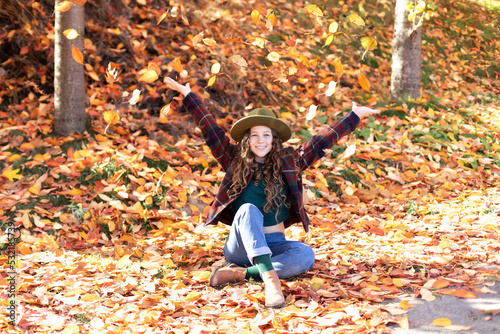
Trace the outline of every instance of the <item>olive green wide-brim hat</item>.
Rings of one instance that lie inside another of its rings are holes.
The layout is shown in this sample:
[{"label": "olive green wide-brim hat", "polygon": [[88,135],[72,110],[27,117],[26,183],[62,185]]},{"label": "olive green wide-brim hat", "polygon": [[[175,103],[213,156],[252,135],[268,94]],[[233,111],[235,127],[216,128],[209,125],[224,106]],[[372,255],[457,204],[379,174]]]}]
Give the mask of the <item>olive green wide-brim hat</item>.
[{"label": "olive green wide-brim hat", "polygon": [[274,112],[268,109],[264,108],[258,108],[253,110],[245,117],[235,122],[230,131],[231,136],[235,141],[239,143],[247,130],[255,126],[266,126],[276,131],[283,142],[288,141],[291,137],[292,132],[289,126],[284,122],[278,118]]}]

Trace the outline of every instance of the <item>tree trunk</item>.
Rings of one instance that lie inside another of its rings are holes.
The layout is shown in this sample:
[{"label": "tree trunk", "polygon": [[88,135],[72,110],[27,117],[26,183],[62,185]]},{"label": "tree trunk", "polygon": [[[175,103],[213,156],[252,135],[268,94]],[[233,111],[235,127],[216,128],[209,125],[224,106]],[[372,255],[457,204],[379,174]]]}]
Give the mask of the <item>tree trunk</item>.
[{"label": "tree trunk", "polygon": [[[408,20],[407,0],[397,0],[395,14],[395,26],[392,44],[393,51],[392,60],[391,93],[391,99],[398,100],[406,96],[416,98],[420,96],[421,76],[422,28],[421,26],[413,31],[413,22]],[[413,0],[414,6],[417,1]]]},{"label": "tree trunk", "polygon": [[[85,84],[84,67],[73,59],[72,52],[73,45],[78,48],[83,54],[84,28],[84,10],[83,6],[73,5],[67,12],[55,12],[55,51],[54,106],[54,119],[53,129],[55,134],[61,136],[68,136],[74,133],[83,133],[86,129],[87,117],[85,107]],[[62,33],[67,29],[75,29],[80,36],[72,40],[67,39]],[[62,1],[64,0],[56,0],[56,5]]]}]

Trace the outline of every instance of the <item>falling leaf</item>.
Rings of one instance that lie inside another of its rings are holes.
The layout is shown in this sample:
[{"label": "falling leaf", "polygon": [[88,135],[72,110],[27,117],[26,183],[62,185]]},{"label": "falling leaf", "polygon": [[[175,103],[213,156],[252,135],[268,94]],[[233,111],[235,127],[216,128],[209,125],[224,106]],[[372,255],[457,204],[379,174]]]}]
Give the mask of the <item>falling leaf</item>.
[{"label": "falling leaf", "polygon": [[365,76],[364,74],[360,73],[358,79],[360,85],[363,90],[369,91],[370,89],[370,84],[368,80]]},{"label": "falling leaf", "polygon": [[356,150],[356,143],[349,145],[346,149],[344,153],[344,159],[346,159],[355,154]]},{"label": "falling leaf", "polygon": [[166,10],[160,17],[157,22],[157,25],[159,25],[165,18],[168,14],[168,13]]},{"label": "falling leaf", "polygon": [[254,9],[251,13],[251,18],[252,20],[256,25],[259,21],[260,15],[259,11],[255,10]]},{"label": "falling leaf", "polygon": [[139,79],[139,81],[143,81],[148,83],[152,83],[157,80],[159,76],[158,75],[155,70],[150,70],[148,69]]},{"label": "falling leaf", "polygon": [[160,113],[160,120],[162,120],[166,119],[167,116],[170,111],[170,108],[171,104],[169,103],[161,108]]},{"label": "falling leaf", "polygon": [[211,68],[211,73],[214,74],[218,74],[220,72],[221,64],[217,62],[218,63],[214,63]]},{"label": "falling leaf", "polygon": [[210,38],[205,38],[201,40],[203,41],[203,43],[208,46],[213,46],[217,45],[217,43],[214,39]]},{"label": "falling leaf", "polygon": [[75,61],[80,64],[83,64],[83,55],[77,47],[73,45],[72,48],[72,56]]},{"label": "falling leaf", "polygon": [[330,45],[333,41],[334,35],[329,35],[331,36],[328,36],[325,42],[325,46],[326,46]]},{"label": "falling leaf", "polygon": [[377,45],[377,43],[375,39],[371,37],[362,37],[361,39],[361,43],[364,49],[365,48],[367,50],[374,50]]},{"label": "falling leaf", "polygon": [[360,26],[364,26],[365,25],[365,21],[358,15],[356,14],[352,14],[348,16],[348,19],[353,23]]},{"label": "falling leaf", "polygon": [[204,34],[204,32],[199,33],[198,35],[194,36],[192,41],[193,47],[196,47],[197,44],[202,41]]},{"label": "falling leaf", "polygon": [[72,7],[73,3],[72,1],[63,1],[55,5],[55,9],[54,12],[65,12],[69,10]]},{"label": "falling leaf", "polygon": [[215,83],[216,79],[216,76],[215,75],[211,77],[208,82],[207,87],[211,86]]},{"label": "falling leaf", "polygon": [[135,89],[134,88],[131,99],[129,100],[129,104],[134,105],[138,103],[140,96],[141,90]]},{"label": "falling leaf", "polygon": [[273,27],[277,26],[278,22],[278,21],[274,13],[275,12],[271,12],[267,17],[267,18]]},{"label": "falling leaf", "polygon": [[306,119],[310,121],[316,117],[317,110],[317,106],[313,104],[309,107],[309,111],[307,115],[306,114]]},{"label": "falling leaf", "polygon": [[74,29],[66,29],[68,30],[64,30],[63,33],[66,38],[70,40],[72,40],[78,37],[79,36],[78,32]]},{"label": "falling leaf", "polygon": [[267,59],[272,62],[278,62],[280,57],[278,53],[273,51],[268,54]]},{"label": "falling leaf", "polygon": [[334,34],[335,33],[338,31],[338,26],[339,26],[337,22],[336,23],[335,21],[330,24],[328,29],[330,33]]},{"label": "falling leaf", "polygon": [[442,327],[444,327],[452,325],[452,321],[447,318],[437,318],[439,319],[435,319],[432,323],[432,325]]},{"label": "falling leaf", "polygon": [[183,71],[183,68],[179,57],[178,57],[176,58],[172,61],[172,63],[175,71],[176,71],[180,73]]},{"label": "falling leaf", "polygon": [[326,96],[332,96],[335,92],[337,86],[337,82],[333,81],[330,81],[328,87],[327,91],[325,93]]},{"label": "falling leaf", "polygon": [[318,17],[322,17],[323,15],[323,11],[315,4],[310,4],[305,7],[306,11],[307,11],[311,14]]},{"label": "falling leaf", "polygon": [[343,71],[343,66],[341,62],[340,58],[336,58],[333,62],[333,65],[335,69],[336,73],[341,74],[343,74],[344,70]]},{"label": "falling leaf", "polygon": [[236,64],[237,65],[244,67],[247,67],[248,65],[246,61],[242,56],[238,55],[235,55],[230,58],[232,62]]}]

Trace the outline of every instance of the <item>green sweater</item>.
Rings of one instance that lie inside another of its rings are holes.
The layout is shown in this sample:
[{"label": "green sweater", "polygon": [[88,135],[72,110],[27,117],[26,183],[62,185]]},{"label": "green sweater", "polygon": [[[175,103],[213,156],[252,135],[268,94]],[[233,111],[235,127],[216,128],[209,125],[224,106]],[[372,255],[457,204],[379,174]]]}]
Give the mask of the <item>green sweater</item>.
[{"label": "green sweater", "polygon": [[[277,208],[271,208],[268,212],[264,212],[264,206],[266,202],[266,196],[264,191],[266,184],[262,179],[256,186],[255,183],[255,178],[253,177],[245,189],[236,200],[232,203],[232,210],[235,214],[240,207],[240,206],[246,203],[250,203],[259,208],[264,217],[264,226],[273,226],[285,221],[288,217],[290,209],[283,203],[279,206],[279,211],[276,219],[276,214]],[[288,187],[286,186],[282,193],[288,197]]]}]

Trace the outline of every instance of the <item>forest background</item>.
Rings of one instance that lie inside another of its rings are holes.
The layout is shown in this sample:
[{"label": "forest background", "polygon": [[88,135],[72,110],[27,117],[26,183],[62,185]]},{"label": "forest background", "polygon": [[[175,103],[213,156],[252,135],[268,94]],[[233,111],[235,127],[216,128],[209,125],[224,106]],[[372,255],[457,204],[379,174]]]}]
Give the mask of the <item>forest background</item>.
[{"label": "forest background", "polygon": [[[406,313],[416,298],[429,301],[444,294],[473,299],[478,292],[487,293],[499,278],[499,223],[500,120],[498,104],[500,66],[499,43],[499,1],[436,1],[428,4],[429,15],[423,26],[422,96],[417,99],[389,100],[391,49],[395,1],[317,1],[313,4],[302,1],[88,1],[85,5],[86,21],[84,49],[72,55],[85,66],[88,132],[65,137],[52,136],[54,27],[54,2],[9,0],[0,7],[0,91],[1,249],[8,250],[12,239],[7,232],[12,225],[20,236],[16,243],[15,279],[16,327],[9,326],[8,310],[2,309],[2,331],[43,333],[56,332],[232,333],[385,332],[391,327],[412,328]],[[204,228],[201,223],[223,174],[206,148],[199,130],[182,108],[176,94],[167,90],[162,78],[169,75],[192,86],[226,130],[251,107],[268,106],[291,124],[295,135],[289,144],[297,145],[349,110],[352,101],[382,109],[382,115],[368,120],[305,174],[307,209],[313,221],[309,236],[297,225],[287,230],[287,237],[308,242],[316,251],[316,265],[309,272],[282,283],[288,306],[278,310],[263,309],[263,289],[258,281],[214,289],[207,286],[211,266],[220,264],[227,226]],[[8,286],[8,255],[5,251],[1,286]],[[435,327],[462,328],[436,315]],[[494,317],[499,310],[485,310],[484,318]],[[4,306],[9,304],[8,289],[2,291]],[[377,44],[367,44],[363,38],[372,38]]]}]

